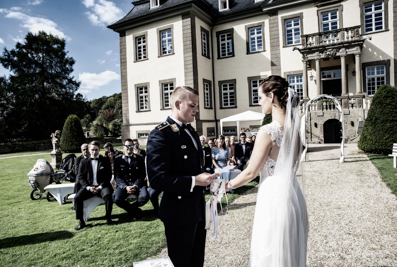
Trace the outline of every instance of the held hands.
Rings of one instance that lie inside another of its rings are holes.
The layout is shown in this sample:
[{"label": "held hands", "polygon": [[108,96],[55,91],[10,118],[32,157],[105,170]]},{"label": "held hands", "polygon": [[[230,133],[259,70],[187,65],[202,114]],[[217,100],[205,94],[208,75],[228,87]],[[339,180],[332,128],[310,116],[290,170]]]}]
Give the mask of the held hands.
[{"label": "held hands", "polygon": [[219,173],[215,174],[210,174],[205,172],[200,174],[196,176],[195,177],[195,185],[198,186],[206,186],[212,183],[213,180],[220,176],[220,174]]},{"label": "held hands", "polygon": [[129,186],[125,187],[126,190],[128,194],[132,194],[136,192],[137,186],[135,185],[131,185],[133,186]]},{"label": "held hands", "polygon": [[90,192],[94,194],[98,194],[100,191],[101,190],[97,187],[91,187],[89,190]]}]

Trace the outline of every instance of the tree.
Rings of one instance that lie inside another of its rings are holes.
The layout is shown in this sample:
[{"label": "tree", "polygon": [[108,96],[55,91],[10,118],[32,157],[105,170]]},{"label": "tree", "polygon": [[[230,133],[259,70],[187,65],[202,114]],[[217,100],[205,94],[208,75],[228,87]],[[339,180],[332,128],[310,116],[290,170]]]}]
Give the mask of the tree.
[{"label": "tree", "polygon": [[[71,75],[75,61],[73,58],[67,56],[65,49],[65,40],[44,32],[40,32],[37,34],[29,33],[26,35],[24,43],[17,43],[15,49],[9,50],[5,48],[2,56],[0,56],[0,62],[4,68],[8,69],[11,73],[7,81],[8,95],[10,101],[8,113],[4,118],[4,122],[8,125],[6,132],[8,139],[22,139],[33,140],[48,139],[53,131],[61,128],[67,116],[74,111],[70,109],[75,107],[71,104],[82,100],[79,95],[76,100],[74,95],[78,88],[80,83],[76,81]],[[4,90],[4,84],[0,83],[0,90]]]},{"label": "tree", "polygon": [[266,114],[263,119],[262,122],[262,126],[268,124],[272,122],[272,115],[270,114]]},{"label": "tree", "polygon": [[383,85],[378,88],[374,96],[366,119],[363,128],[358,145],[360,149],[366,152],[382,154],[387,154],[391,152],[393,143],[397,143],[397,111],[396,107],[397,99],[397,88],[389,85]]},{"label": "tree", "polygon": [[81,145],[86,142],[80,120],[76,115],[69,115],[65,122],[63,129],[61,133],[61,137],[60,141],[61,149],[66,152],[79,152],[80,150]]}]

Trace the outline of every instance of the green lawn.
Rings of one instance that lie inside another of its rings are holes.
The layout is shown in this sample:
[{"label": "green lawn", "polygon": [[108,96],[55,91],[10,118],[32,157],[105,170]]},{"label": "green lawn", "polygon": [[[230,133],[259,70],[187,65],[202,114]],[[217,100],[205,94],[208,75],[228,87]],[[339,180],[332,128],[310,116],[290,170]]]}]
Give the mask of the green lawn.
[{"label": "green lawn", "polygon": [[379,171],[381,175],[383,180],[396,196],[397,196],[397,169],[393,167],[393,158],[386,155],[372,154],[368,154],[368,156],[374,165]]},{"label": "green lawn", "polygon": [[[30,199],[31,188],[28,182],[27,173],[31,170],[37,159],[43,158],[50,162],[50,155],[36,155],[26,157],[4,159],[0,159],[0,224],[2,228],[0,234],[0,250],[1,266],[132,266],[133,262],[142,260],[150,256],[155,256],[166,244],[163,225],[161,221],[152,215],[153,208],[150,202],[142,207],[144,218],[138,221],[128,219],[125,211],[114,205],[112,217],[116,225],[112,226],[106,226],[105,209],[103,205],[97,207],[92,213],[85,229],[78,231],[74,230],[78,223],[75,217],[71,202],[61,206],[56,202],[48,202],[45,198],[34,201]],[[253,182],[239,189],[232,195],[228,195],[229,203],[239,196],[243,192],[255,186],[257,183]]]}]

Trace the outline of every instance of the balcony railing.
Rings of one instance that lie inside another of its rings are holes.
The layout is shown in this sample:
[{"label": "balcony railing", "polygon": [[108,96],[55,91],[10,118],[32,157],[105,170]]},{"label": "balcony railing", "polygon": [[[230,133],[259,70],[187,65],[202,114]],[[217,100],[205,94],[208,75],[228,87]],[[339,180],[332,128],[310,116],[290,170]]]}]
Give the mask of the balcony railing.
[{"label": "balcony railing", "polygon": [[355,26],[353,27],[343,28],[335,30],[324,32],[312,33],[314,34],[301,35],[302,44],[302,48],[306,48],[318,46],[326,46],[339,43],[352,42],[361,39],[361,35],[360,32],[361,26]]},{"label": "balcony railing", "polygon": [[[342,107],[343,110],[350,109],[348,110],[360,109],[369,110],[372,101],[372,97],[361,97],[349,96],[349,98],[343,97],[336,97],[339,102],[341,103]],[[337,111],[335,104],[332,100],[325,100],[325,102],[322,98],[322,100],[316,101],[310,105],[309,110],[312,111]],[[300,111],[301,113],[305,112],[306,104],[305,102],[302,102]]]}]

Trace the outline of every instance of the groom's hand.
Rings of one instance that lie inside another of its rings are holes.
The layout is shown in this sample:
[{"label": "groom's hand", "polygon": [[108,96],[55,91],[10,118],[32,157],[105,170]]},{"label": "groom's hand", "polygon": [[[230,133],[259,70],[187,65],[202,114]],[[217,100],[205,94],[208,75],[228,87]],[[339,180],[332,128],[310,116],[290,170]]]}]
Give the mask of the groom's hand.
[{"label": "groom's hand", "polygon": [[195,177],[195,186],[206,186],[212,183],[213,180],[220,176],[221,175],[217,173],[215,174],[204,173],[206,172],[200,174],[196,176]]}]

